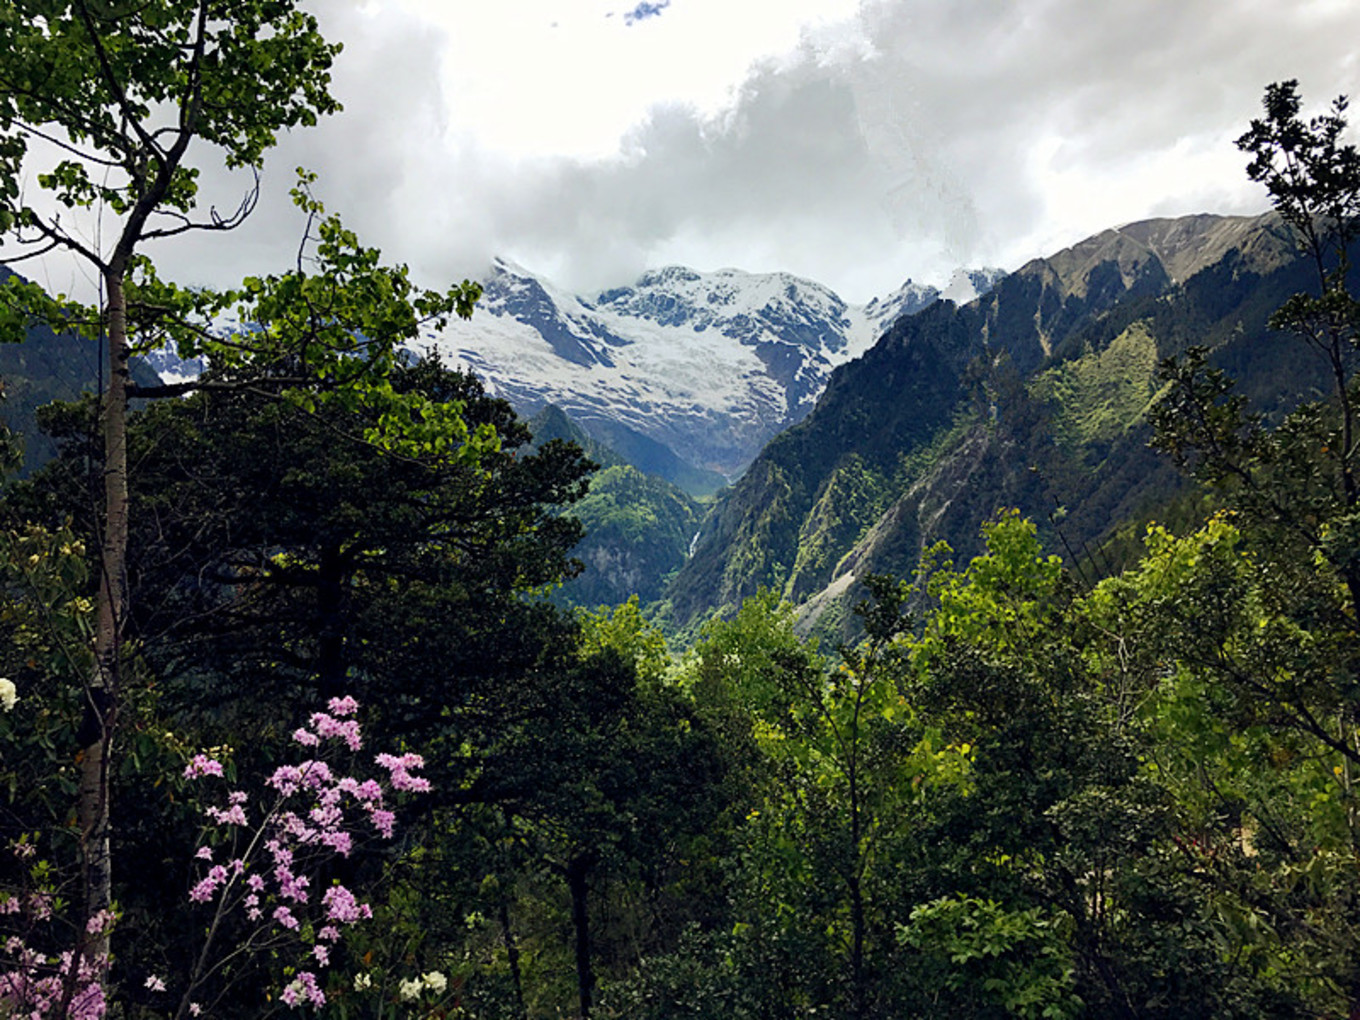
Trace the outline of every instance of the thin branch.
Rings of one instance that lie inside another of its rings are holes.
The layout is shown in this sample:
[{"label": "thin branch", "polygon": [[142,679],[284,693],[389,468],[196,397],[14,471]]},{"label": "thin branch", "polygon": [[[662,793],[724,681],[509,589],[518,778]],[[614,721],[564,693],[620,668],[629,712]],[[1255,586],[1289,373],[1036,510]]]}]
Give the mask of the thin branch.
[{"label": "thin branch", "polygon": [[251,215],[258,203],[260,191],[260,173],[253,167],[254,183],[246,192],[235,211],[226,216],[221,215],[215,206],[209,207],[210,222],[193,221],[186,215],[177,211],[161,209],[155,213],[181,222],[178,227],[149,230],[142,232],[142,239],[147,240],[176,236],[192,230],[217,231],[226,231],[236,229]]},{"label": "thin branch", "polygon": [[[0,265],[12,265],[33,258],[40,257],[54,250],[60,246],[57,241],[48,239],[44,247],[20,255],[0,257]],[[37,240],[29,242],[20,241],[21,244],[39,244],[44,242]]]},{"label": "thin branch", "polygon": [[15,120],[14,124],[23,131],[50,144],[68,152],[84,162],[115,169],[122,169],[126,166],[122,161],[101,157],[55,137],[25,122]]},{"label": "thin branch", "polygon": [[50,224],[34,214],[29,225],[55,245],[69,249],[94,265],[102,272],[106,270],[107,265],[98,253],[69,234],[60,225],[60,218],[55,218]]},{"label": "thin branch", "polygon": [[77,0],[75,5],[91,41],[103,80],[112,93],[124,120],[131,128],[146,149],[154,156],[164,170],[167,160],[166,153],[146,130],[137,117],[125,92],[113,69],[94,19],[85,0]]}]

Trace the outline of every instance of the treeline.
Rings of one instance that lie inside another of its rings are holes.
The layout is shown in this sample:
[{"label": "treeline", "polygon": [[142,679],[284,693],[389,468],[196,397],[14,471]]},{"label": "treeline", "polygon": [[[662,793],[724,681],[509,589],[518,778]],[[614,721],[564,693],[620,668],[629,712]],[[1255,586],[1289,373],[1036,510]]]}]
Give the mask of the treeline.
[{"label": "treeline", "polygon": [[[356,699],[368,747],[421,754],[432,791],[402,803],[396,839],[371,834],[314,871],[315,897],[331,882],[364,892],[373,911],[315,971],[329,1011],[346,1016],[418,1015],[499,1017],[1346,1016],[1356,999],[1357,812],[1353,584],[1344,475],[1329,473],[1343,422],[1331,404],[1301,409],[1273,433],[1218,415],[1214,381],[1182,364],[1158,428],[1164,445],[1198,456],[1201,475],[1234,471],[1220,515],[1181,538],[1154,528],[1136,568],[1084,589],[1014,513],[987,526],[985,555],[955,566],[941,548],[913,584],[878,578],[860,611],[864,642],[828,651],[795,635],[792,608],[761,595],[677,659],[633,603],[594,615],[566,615],[536,593],[568,574],[576,526],[561,512],[579,492],[589,464],[564,443],[527,451],[528,433],[471,378],[425,362],[398,372],[397,384],[461,400],[470,424],[494,422],[503,442],[476,467],[394,456],[365,442],[348,412],[310,413],[252,396],[207,394],[153,407],[133,419],[133,561],[125,727],[113,752],[115,924],[108,996],[124,1016],[170,1016],[193,976],[193,1000],[215,1016],[260,1016],[275,1010],[319,943],[238,911],[219,918],[190,894],[203,879],[204,807],[185,765],[206,752],[249,794],[294,758],[294,729],[333,697]],[[79,927],[78,832],[70,815],[89,656],[91,483],[88,407],[49,412],[62,456],[6,496],[4,670],[19,698],[1,717],[5,903],[41,896]],[[16,906],[10,931],[55,951],[70,934]],[[204,977],[195,968],[211,927],[226,960]],[[1217,453],[1235,435],[1239,460]]]}]

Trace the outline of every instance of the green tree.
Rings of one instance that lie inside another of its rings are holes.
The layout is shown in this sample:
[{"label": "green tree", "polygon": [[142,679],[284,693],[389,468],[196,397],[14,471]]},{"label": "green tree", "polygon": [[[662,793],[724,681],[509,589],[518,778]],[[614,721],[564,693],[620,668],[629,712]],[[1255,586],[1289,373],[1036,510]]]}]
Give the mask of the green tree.
[{"label": "green tree", "polygon": [[[104,412],[106,491],[96,635],[96,666],[92,679],[79,800],[89,914],[109,906],[111,885],[108,845],[108,753],[114,729],[119,685],[119,644],[124,614],[128,499],[125,421],[133,320],[149,309],[129,307],[126,283],[137,267],[142,242],[199,227],[218,229],[238,223],[253,204],[249,196],[234,216],[193,223],[197,170],[186,158],[196,138],[221,149],[228,166],[256,168],[277,131],[334,110],[327,71],[337,48],[321,41],[315,22],[288,3],[244,5],[198,2],[98,5],[77,3],[9,2],[0,9],[0,229],[21,249],[10,261],[55,249],[73,252],[98,272],[107,305],[95,322],[107,326],[109,373]],[[20,184],[37,166],[39,186],[67,209],[100,207],[118,217],[111,247],[97,250],[57,215],[30,205]],[[61,319],[61,311],[33,290],[10,287],[11,323],[23,321],[23,307],[48,319]]]},{"label": "green tree", "polygon": [[893,864],[901,892],[900,938],[921,955],[900,965],[912,977],[899,992],[905,1001],[942,1016],[1072,1015],[1078,1012],[1126,1017],[1264,1016],[1279,1006],[1269,985],[1223,950],[1216,912],[1183,852],[1174,794],[1155,765],[1159,733],[1146,717],[1157,680],[1167,668],[1159,633],[1120,613],[1127,596],[1120,578],[1108,582],[1081,599],[1058,558],[1044,553],[1032,524],[1011,511],[986,526],[987,551],[960,571],[948,566],[935,572],[927,587],[937,601],[911,645],[911,677],[905,693],[926,732],[938,733],[936,746],[968,748],[957,781],[927,784]]},{"label": "green tree", "polygon": [[[239,295],[189,294],[159,280],[142,248],[149,242],[195,230],[222,231],[241,223],[254,206],[263,156],[281,129],[310,123],[339,107],[328,91],[328,70],[339,47],[320,38],[315,19],[292,1],[162,0],[106,3],[12,0],[0,9],[0,232],[18,248],[9,263],[57,249],[85,261],[101,282],[103,308],[87,312],[12,278],[6,288],[4,324],[12,337],[32,318],[74,327],[107,343],[108,369],[102,412],[104,486],[94,657],[81,740],[79,809],[88,914],[110,903],[109,756],[123,694],[121,650],[127,617],[128,486],[127,401],[137,390],[129,381],[129,358],[137,348],[176,339],[183,354],[207,354],[232,373],[219,384],[240,386],[265,375],[275,388],[322,384],[358,401],[361,392],[392,395],[382,381],[400,343],[415,337],[420,318],[468,312],[477,290],[469,284],[443,295],[415,291],[402,268],[386,268],[301,188],[296,197],[313,228],[315,265],[276,277],[248,280]],[[252,176],[240,206],[229,215],[198,214],[197,152]],[[412,403],[393,400],[386,424],[416,424],[416,438],[428,445],[456,445],[464,438],[456,408],[419,415]],[[107,225],[95,244],[59,214],[31,202],[21,183],[31,174],[56,207],[100,213]],[[207,326],[213,315],[234,303],[242,321],[259,324],[248,338],[216,338]],[[99,935],[91,948],[102,957],[107,940]],[[140,395],[166,395],[178,389],[164,386]]]},{"label": "green tree", "polygon": [[695,697],[721,719],[734,761],[742,762],[756,797],[740,822],[746,915],[738,917],[757,955],[767,953],[767,975],[751,975],[765,990],[771,1010],[780,996],[792,1008],[803,996],[852,1016],[873,1015],[875,993],[892,941],[888,892],[879,863],[891,851],[917,795],[917,783],[936,761],[898,687],[903,668],[900,638],[909,623],[904,607],[911,587],[877,576],[867,581],[873,598],[858,607],[867,637],[860,646],[841,648],[837,660],[829,661],[794,633],[792,608],[767,591],[747,601],[733,620],[711,625],[693,663]]},{"label": "green tree", "polygon": [[[1326,622],[1325,654],[1296,661],[1279,676],[1244,663],[1224,662],[1224,677],[1240,695],[1239,708],[1307,733],[1359,766],[1360,750],[1348,728],[1356,722],[1358,683],[1352,647],[1360,637],[1360,489],[1357,485],[1357,384],[1354,372],[1360,306],[1350,292],[1350,252],[1360,211],[1360,153],[1343,141],[1346,100],[1336,100],[1329,114],[1302,121],[1296,81],[1268,87],[1264,114],[1237,143],[1253,157],[1248,174],[1266,185],[1278,210],[1316,270],[1316,293],[1294,295],[1276,312],[1271,325],[1319,352],[1331,369],[1333,389],[1328,399],[1301,405],[1272,428],[1237,395],[1225,373],[1210,366],[1206,349],[1191,350],[1184,359],[1166,361],[1161,370],[1169,392],[1152,410],[1156,445],[1216,491],[1227,507],[1241,516],[1242,530],[1257,557],[1273,572],[1272,597],[1282,616],[1314,632],[1313,622]],[[1339,733],[1328,718],[1337,719],[1345,732]]]},{"label": "green tree", "polygon": [[1360,845],[1353,775],[1360,761],[1360,480],[1356,479],[1359,321],[1352,256],[1360,218],[1360,153],[1346,141],[1346,100],[1338,98],[1326,113],[1305,120],[1296,81],[1267,87],[1263,114],[1237,142],[1251,158],[1248,175],[1263,184],[1314,275],[1312,290],[1289,297],[1271,319],[1272,328],[1319,356],[1332,385],[1325,399],[1302,404],[1273,423],[1253,411],[1201,348],[1161,368],[1168,393],[1153,409],[1154,442],[1211,489],[1227,513],[1180,540],[1154,530],[1144,563],[1123,582],[1127,626],[1161,657],[1163,679],[1149,708],[1160,736],[1159,768],[1187,818],[1196,821],[1184,851],[1198,862],[1236,954],[1319,1011],[1354,1012],[1360,1002],[1360,973],[1355,969],[1354,870]]}]

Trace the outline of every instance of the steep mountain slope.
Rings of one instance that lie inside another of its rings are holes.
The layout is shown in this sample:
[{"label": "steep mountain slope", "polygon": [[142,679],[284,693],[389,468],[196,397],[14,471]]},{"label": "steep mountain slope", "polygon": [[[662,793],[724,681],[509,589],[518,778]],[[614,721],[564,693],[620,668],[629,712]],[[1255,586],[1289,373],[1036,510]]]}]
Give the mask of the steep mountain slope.
[{"label": "steep mountain slope", "polygon": [[944,538],[964,557],[976,551],[979,524],[999,506],[1013,506],[1050,523],[1049,539],[1078,555],[1109,528],[1175,489],[1175,473],[1147,449],[1143,413],[1154,394],[1156,361],[1193,343],[1215,344],[1219,358],[1249,376],[1248,385],[1263,404],[1295,401],[1317,383],[1310,363],[1294,359],[1283,373],[1272,354],[1265,319],[1286,295],[1307,285],[1288,238],[1274,218],[1196,217],[1138,223],[1107,231],[1045,259],[1034,260],[964,307],[943,301],[899,322],[863,358],[837,369],[812,415],[771,442],[706,520],[694,554],[669,590],[674,620],[681,627],[715,607],[731,606],[764,585],[808,606],[808,617],[831,612],[853,594],[856,580],[871,570],[910,575],[923,549]]},{"label": "steep mountain slope", "polygon": [[562,604],[588,607],[619,604],[636,594],[647,604],[659,598],[665,583],[684,563],[704,509],[686,490],[656,475],[640,471],[614,450],[591,437],[561,409],[551,404],[528,422],[535,447],[554,439],[577,443],[600,468],[589,480],[589,493],[566,512],[581,521],[585,534],[572,553],[582,565],[582,571],[553,596]]},{"label": "steep mountain slope", "polygon": [[[0,344],[0,393],[4,394],[0,408],[0,419],[22,438],[23,463],[21,472],[25,474],[55,455],[55,444],[37,428],[35,413],[38,407],[56,400],[69,401],[77,399],[83,392],[96,392],[104,369],[99,345],[68,333],[57,334],[46,326],[34,325],[27,328],[25,339],[20,343]],[[131,364],[133,379],[142,384],[155,383],[156,375],[141,358],[134,358]],[[0,282],[14,275],[11,270],[0,266]]]},{"label": "steep mountain slope", "polygon": [[[729,269],[707,274],[675,266],[646,273],[631,286],[615,288],[588,297],[569,294],[510,262],[498,260],[484,283],[485,293],[471,322],[455,322],[431,341],[445,359],[467,365],[524,414],[533,414],[550,402],[559,406],[592,435],[624,453],[632,463],[698,491],[712,491],[719,476],[732,476],[743,470],[765,442],[809,412],[834,368],[862,354],[894,320],[935,302],[941,291],[909,282],[893,294],[862,307],[847,304],[826,287],[784,273],[751,274]],[[1002,274],[993,270],[957,274],[947,290],[972,298]],[[675,465],[661,470],[665,449],[691,470],[689,478]]]},{"label": "steep mountain slope", "polygon": [[565,584],[560,594],[564,602],[583,606],[616,605],[636,594],[645,605],[658,599],[671,575],[683,565],[702,516],[702,507],[684,491],[662,479],[642,473],[628,464],[606,467],[591,477],[589,494],[569,510],[585,527],[585,535],[572,554],[584,564],[581,574]]}]

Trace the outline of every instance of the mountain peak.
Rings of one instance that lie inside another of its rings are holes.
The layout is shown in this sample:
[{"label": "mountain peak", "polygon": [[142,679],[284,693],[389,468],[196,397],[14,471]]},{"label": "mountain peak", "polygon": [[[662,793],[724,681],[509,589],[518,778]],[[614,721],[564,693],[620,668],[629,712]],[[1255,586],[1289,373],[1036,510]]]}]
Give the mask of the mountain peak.
[{"label": "mountain peak", "polygon": [[[530,414],[553,402],[599,439],[611,441],[622,428],[665,447],[695,470],[737,475],[772,436],[805,416],[824,388],[832,370],[868,350],[893,322],[939,298],[939,289],[908,282],[891,295],[866,306],[849,305],[829,287],[787,272],[753,273],[730,267],[708,272],[674,264],[645,271],[630,284],[583,296],[568,294],[510,259],[497,257],[484,284],[485,296],[471,322],[453,321],[435,342],[446,358],[472,368],[497,392]],[[994,271],[981,271],[969,294],[981,289]]]}]

